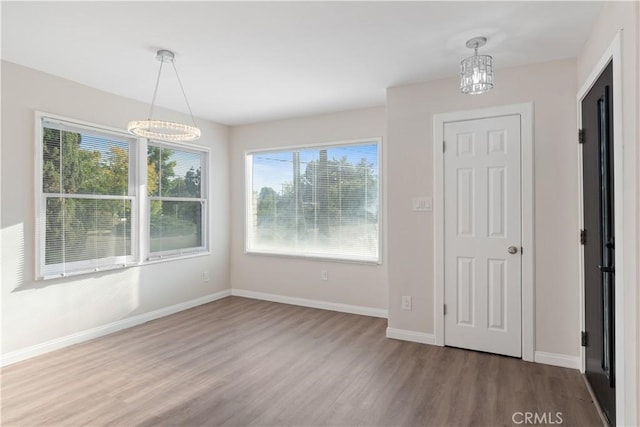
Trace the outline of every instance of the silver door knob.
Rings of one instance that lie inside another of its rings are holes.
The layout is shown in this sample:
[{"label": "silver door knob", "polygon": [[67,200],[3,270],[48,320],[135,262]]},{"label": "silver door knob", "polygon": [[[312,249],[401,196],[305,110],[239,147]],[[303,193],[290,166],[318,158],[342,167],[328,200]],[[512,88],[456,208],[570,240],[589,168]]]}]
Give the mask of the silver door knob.
[{"label": "silver door knob", "polygon": [[508,253],[511,254],[516,254],[518,252],[518,248],[515,246],[509,246],[508,249]]}]

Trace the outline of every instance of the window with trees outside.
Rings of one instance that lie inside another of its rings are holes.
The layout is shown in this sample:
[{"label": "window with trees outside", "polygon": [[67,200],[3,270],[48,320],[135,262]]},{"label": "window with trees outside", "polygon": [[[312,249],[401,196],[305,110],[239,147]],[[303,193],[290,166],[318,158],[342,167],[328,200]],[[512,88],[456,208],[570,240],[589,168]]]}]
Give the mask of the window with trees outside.
[{"label": "window with trees outside", "polygon": [[135,261],[136,257],[135,239],[132,228],[135,208],[135,192],[133,163],[135,139],[126,135],[78,125],[48,118],[42,118],[40,219],[45,225],[40,227],[40,272],[43,277],[62,276],[80,271],[88,271],[126,265]]},{"label": "window with trees outside", "polygon": [[248,152],[246,156],[247,185],[246,240],[246,252],[323,258],[380,263],[380,214],[379,138],[360,141],[281,150]]},{"label": "window with trees outside", "polygon": [[203,166],[206,160],[205,154],[201,151],[177,148],[156,142],[149,142],[147,150],[147,191],[149,199],[150,256],[155,257],[171,254],[180,254],[205,250],[204,243],[205,229],[203,220],[206,216],[206,202],[203,175]]},{"label": "window with trees outside", "polygon": [[49,116],[38,112],[36,116],[39,122],[37,144],[39,163],[37,202],[38,280],[136,265],[150,260],[180,256],[207,251],[206,226],[206,189],[204,184],[209,152],[198,147],[176,146],[133,137],[126,132]]}]

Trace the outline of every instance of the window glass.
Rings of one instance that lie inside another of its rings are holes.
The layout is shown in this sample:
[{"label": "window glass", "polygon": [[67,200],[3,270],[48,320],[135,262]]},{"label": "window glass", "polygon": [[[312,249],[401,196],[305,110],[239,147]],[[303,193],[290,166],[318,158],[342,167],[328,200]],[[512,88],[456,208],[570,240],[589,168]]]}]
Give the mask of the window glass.
[{"label": "window glass", "polygon": [[348,260],[379,261],[379,170],[377,141],[354,144],[327,146],[268,152],[256,152],[248,154],[247,163],[250,178],[248,192],[247,251],[252,252],[336,258]]},{"label": "window glass", "polygon": [[93,271],[133,262],[132,214],[135,188],[132,182],[130,172],[132,139],[124,135],[106,132],[66,122],[42,118],[41,157],[42,161],[41,214],[44,234],[41,248],[42,254],[41,276],[58,276],[83,271]]},{"label": "window glass", "polygon": [[205,216],[206,204],[203,188],[203,167],[206,153],[152,142],[147,148],[147,192],[149,196],[149,254],[183,253],[190,251],[203,251],[205,247],[203,220]]},{"label": "window glass", "polygon": [[207,170],[209,158],[207,149],[188,144],[159,142],[131,136],[125,132],[37,113],[36,117],[40,125],[36,147],[39,158],[37,178],[38,185],[37,208],[38,280],[125,267],[149,260],[170,259],[207,252],[208,208]]}]

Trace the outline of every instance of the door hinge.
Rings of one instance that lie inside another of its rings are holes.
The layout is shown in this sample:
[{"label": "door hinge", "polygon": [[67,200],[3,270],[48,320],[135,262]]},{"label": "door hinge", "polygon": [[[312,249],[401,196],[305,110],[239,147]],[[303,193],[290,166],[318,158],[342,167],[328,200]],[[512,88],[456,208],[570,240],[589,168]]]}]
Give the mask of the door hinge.
[{"label": "door hinge", "polygon": [[584,144],[585,140],[585,136],[584,129],[579,129],[578,132],[578,143],[580,144]]},{"label": "door hinge", "polygon": [[444,154],[446,147],[445,149],[446,145],[446,144],[444,140],[442,142],[442,151]]},{"label": "door hinge", "polygon": [[581,245],[585,245],[587,241],[587,234],[586,229],[581,229],[580,232],[580,243]]},{"label": "door hinge", "polygon": [[443,306],[443,314],[446,315],[447,313],[447,307],[445,303]]},{"label": "door hinge", "polygon": [[588,344],[588,336],[586,331],[582,331],[581,334],[581,346],[586,347]]}]

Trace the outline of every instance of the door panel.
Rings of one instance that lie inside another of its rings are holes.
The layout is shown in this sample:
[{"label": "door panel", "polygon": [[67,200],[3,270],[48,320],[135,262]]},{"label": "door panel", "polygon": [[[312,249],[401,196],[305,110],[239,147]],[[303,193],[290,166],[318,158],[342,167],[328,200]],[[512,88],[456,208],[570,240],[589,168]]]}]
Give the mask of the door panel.
[{"label": "door panel", "polygon": [[488,285],[489,297],[489,317],[488,328],[494,330],[505,331],[504,315],[506,311],[505,303],[506,297],[505,275],[506,271],[506,263],[502,260],[488,259],[489,271]]},{"label": "door panel", "polygon": [[614,261],[615,252],[613,182],[613,156],[612,66],[610,62],[581,103],[583,141],[582,148],[583,170],[583,219],[586,236],[584,247],[584,261],[585,331],[587,335],[586,356],[586,376],[603,411],[611,424],[615,426],[615,408],[614,295],[615,270]]},{"label": "door panel", "polygon": [[501,166],[496,168],[489,168],[488,173],[489,182],[488,203],[489,207],[488,216],[488,220],[489,228],[488,233],[489,237],[503,238],[505,231],[505,222],[506,206],[505,202],[506,182],[506,170]]},{"label": "door panel", "polygon": [[473,326],[475,317],[474,314],[475,286],[474,282],[475,274],[475,260],[472,258],[462,257],[458,257],[457,285],[457,324],[462,325]]},{"label": "door panel", "polygon": [[[492,118],[446,123],[444,129],[446,149],[444,155],[445,232],[445,303],[447,307],[445,318],[445,345],[521,357],[521,234],[520,117],[515,115]],[[507,252],[510,245],[518,250],[514,255]]]}]

